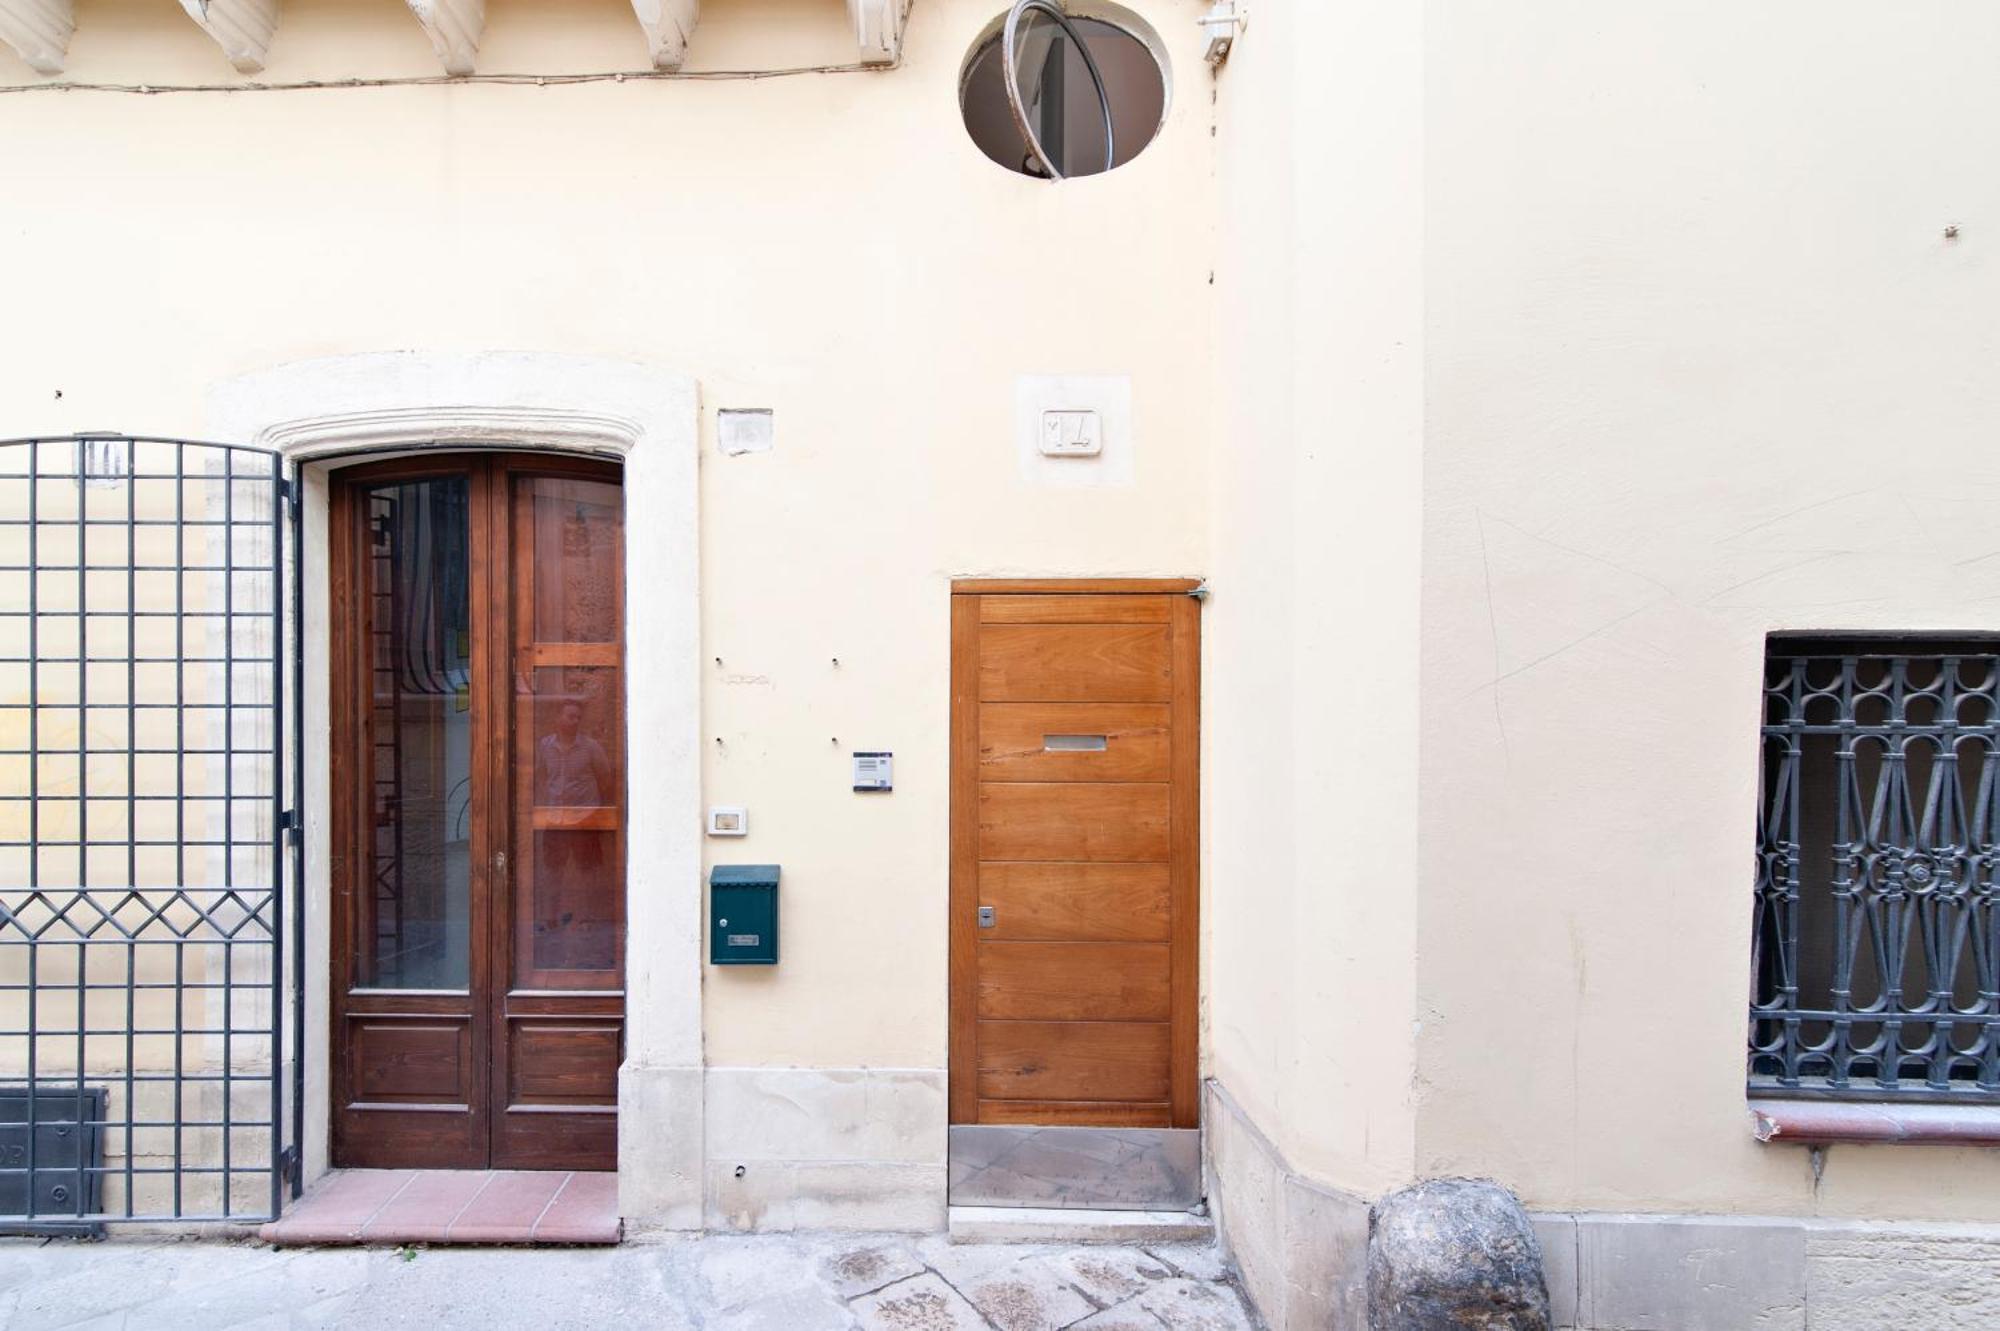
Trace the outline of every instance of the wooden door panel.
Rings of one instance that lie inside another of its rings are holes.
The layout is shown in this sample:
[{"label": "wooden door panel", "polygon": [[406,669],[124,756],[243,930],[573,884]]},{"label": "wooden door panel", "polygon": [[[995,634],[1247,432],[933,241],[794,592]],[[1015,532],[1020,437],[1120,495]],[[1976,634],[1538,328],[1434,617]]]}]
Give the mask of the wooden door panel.
[{"label": "wooden door panel", "polygon": [[358,1101],[439,1104],[467,1110],[475,1096],[479,1080],[472,1069],[472,1032],[470,1019],[452,1020],[433,1016],[399,1019],[389,1016],[370,1016],[352,1021],[348,1027],[349,1083]]},{"label": "wooden door panel", "polygon": [[1170,627],[1164,624],[990,626],[979,633],[979,695],[981,702],[1166,702],[1172,699]]},{"label": "wooden door panel", "polygon": [[484,1169],[488,1158],[488,1134],[484,1118],[449,1107],[380,1105],[364,1103],[345,1107],[335,1115],[334,1125],[339,1167],[373,1169]]},{"label": "wooden door panel", "polygon": [[338,1163],[355,1168],[478,1168],[487,1161],[482,1069],[477,1064],[475,1030],[470,1017],[432,1014],[369,1013],[349,1019],[334,1064],[336,1098],[332,1122]]},{"label": "wooden door panel", "polygon": [[508,1107],[524,1104],[577,1105],[615,1105],[617,1100],[617,1074],[621,1056],[620,1021],[584,1023],[569,1019],[514,1018],[510,1023],[509,1042],[513,1080]]},{"label": "wooden door panel", "polygon": [[1175,598],[1164,596],[1111,595],[988,595],[979,597],[979,617],[983,624],[1087,624],[1136,623],[1169,624]]},{"label": "wooden door panel", "polygon": [[982,1100],[1070,1100],[1166,1102],[1170,1092],[1168,1058],[1171,1037],[1165,1023],[981,1021],[978,1030],[978,1093]]},{"label": "wooden door panel", "polygon": [[977,1013],[982,1020],[999,1019],[1066,1021],[1167,1021],[1171,1013],[1169,946],[1146,943],[980,943],[979,947]]},{"label": "wooden door panel", "polygon": [[983,1125],[1058,1126],[1140,1128],[1170,1128],[1175,1126],[1169,1101],[1150,1103],[1108,1101],[978,1100],[976,1122]]},{"label": "wooden door panel", "polygon": [[616,642],[596,643],[561,643],[530,642],[521,649],[517,664],[519,668],[528,670],[553,667],[616,667],[622,663],[622,645]]},{"label": "wooden door panel", "polygon": [[1170,706],[1155,704],[1044,703],[988,703],[980,708],[980,780],[987,781],[1030,782],[1165,782],[1170,778]]},{"label": "wooden door panel", "polygon": [[953,1123],[1151,1127],[1197,1127],[1199,617],[1184,582],[954,583],[952,672],[950,1118]]},{"label": "wooden door panel", "polygon": [[523,1019],[540,1016],[579,1019],[590,1017],[621,1018],[624,1011],[624,996],[622,991],[560,991],[542,992],[515,990],[506,995],[504,1009],[509,1019]]},{"label": "wooden door panel", "polygon": [[1166,864],[1073,863],[983,863],[978,870],[979,906],[992,908],[994,924],[980,930],[981,941],[1171,941],[1172,934],[1170,869]]},{"label": "wooden door panel", "polygon": [[623,499],[612,478],[535,459],[505,466],[506,508],[495,513],[495,544],[511,573],[505,620],[494,624],[496,658],[513,664],[495,690],[508,701],[507,723],[491,779],[510,829],[510,869],[495,914],[505,922],[494,942],[492,1094],[497,1106],[492,1154],[495,1168],[615,1169],[617,1073],[623,1047],[624,871]]},{"label": "wooden door panel", "polygon": [[484,496],[484,463],[460,456],[351,468],[338,473],[329,497],[330,662],[332,942],[330,1012],[333,1162],[354,1167],[479,1167],[486,1163],[489,1109],[485,1092],[487,1033],[475,996],[483,980],[484,864],[474,851],[486,833],[483,810],[456,802],[461,781],[477,769],[487,719],[471,704],[484,649],[468,624],[487,551],[478,512]]},{"label": "wooden door panel", "polygon": [[491,1151],[494,1168],[526,1170],[570,1170],[615,1171],[617,1160],[618,1114],[615,1105],[594,1108],[523,1105],[509,1108],[495,1116]]},{"label": "wooden door panel", "polygon": [[1170,790],[1165,784],[981,783],[978,792],[978,856],[981,861],[1010,860],[1167,861],[1170,848]]}]

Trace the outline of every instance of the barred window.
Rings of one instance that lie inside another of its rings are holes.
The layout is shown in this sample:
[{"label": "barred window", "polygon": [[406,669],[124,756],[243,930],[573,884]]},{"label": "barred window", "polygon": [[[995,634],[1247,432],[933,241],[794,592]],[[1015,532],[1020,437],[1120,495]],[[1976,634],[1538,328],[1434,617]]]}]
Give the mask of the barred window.
[{"label": "barred window", "polygon": [[1767,641],[1748,1071],[1752,1091],[1853,1099],[2000,1101],[2000,742],[2000,637],[1786,636]]}]

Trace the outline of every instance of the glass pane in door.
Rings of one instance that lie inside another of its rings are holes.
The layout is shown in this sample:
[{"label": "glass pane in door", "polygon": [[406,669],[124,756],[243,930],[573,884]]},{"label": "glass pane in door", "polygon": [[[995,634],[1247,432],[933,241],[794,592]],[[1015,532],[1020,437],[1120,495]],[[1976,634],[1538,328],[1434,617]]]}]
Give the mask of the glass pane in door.
[{"label": "glass pane in door", "polygon": [[622,492],[618,485],[599,481],[541,477],[518,479],[517,484],[524,492],[516,506],[531,527],[527,546],[532,552],[532,616],[532,641],[549,644],[617,644],[622,638]]},{"label": "glass pane in door", "polygon": [[533,671],[533,695],[521,701],[533,716],[533,805],[529,829],[531,845],[528,936],[530,943],[523,970],[611,971],[618,965],[623,880],[619,788],[622,765],[622,725],[614,670],[564,666]]},{"label": "glass pane in door", "polygon": [[362,541],[366,687],[365,818],[369,869],[355,913],[355,986],[368,988],[463,990],[470,983],[470,803],[472,796],[472,734],[469,483],[463,475],[381,484],[364,491]]},{"label": "glass pane in door", "polygon": [[520,476],[515,479],[512,534],[516,597],[513,618],[515,664],[512,738],[515,983],[528,988],[617,988],[621,982],[624,923],[623,807],[624,739],[622,651],[622,496],[617,484],[571,478]]}]

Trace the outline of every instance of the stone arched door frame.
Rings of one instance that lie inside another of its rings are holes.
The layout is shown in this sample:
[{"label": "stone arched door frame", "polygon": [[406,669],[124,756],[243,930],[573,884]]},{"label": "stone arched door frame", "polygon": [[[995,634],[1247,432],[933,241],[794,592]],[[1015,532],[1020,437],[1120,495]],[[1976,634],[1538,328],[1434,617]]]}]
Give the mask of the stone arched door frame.
[{"label": "stone arched door frame", "polygon": [[700,727],[698,527],[699,400],[695,380],[636,363],[558,354],[515,352],[460,354],[386,352],[321,358],[246,374],[217,384],[209,395],[208,436],[273,448],[298,465],[303,484],[303,661],[306,952],[305,1172],[308,1182],[328,1168],[328,1026],[312,1012],[328,993],[328,759],[327,477],[341,463],[388,454],[487,446],[586,453],[622,459],[627,512],[627,560],[647,576],[629,579],[626,609],[630,807],[647,811],[628,831],[627,1051],[620,1072],[619,1210],[633,1224],[698,1229],[702,1222]]}]

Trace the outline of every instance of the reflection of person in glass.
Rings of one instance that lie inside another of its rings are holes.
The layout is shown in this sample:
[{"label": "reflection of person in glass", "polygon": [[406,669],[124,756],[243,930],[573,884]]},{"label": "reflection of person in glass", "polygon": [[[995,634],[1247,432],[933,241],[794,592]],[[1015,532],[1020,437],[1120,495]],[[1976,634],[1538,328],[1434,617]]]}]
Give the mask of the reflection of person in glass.
[{"label": "reflection of person in glass", "polygon": [[[615,925],[604,910],[608,884],[603,881],[606,839],[617,836],[615,831],[550,827],[536,831],[535,927],[534,964],[538,969],[605,969],[615,965]],[[600,742],[581,731],[584,705],[575,699],[561,704],[555,731],[541,737],[536,748],[534,800],[537,806],[581,810],[615,805],[614,770]]]}]

